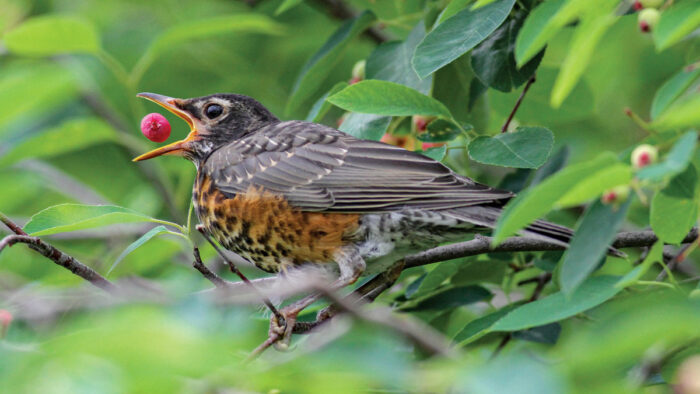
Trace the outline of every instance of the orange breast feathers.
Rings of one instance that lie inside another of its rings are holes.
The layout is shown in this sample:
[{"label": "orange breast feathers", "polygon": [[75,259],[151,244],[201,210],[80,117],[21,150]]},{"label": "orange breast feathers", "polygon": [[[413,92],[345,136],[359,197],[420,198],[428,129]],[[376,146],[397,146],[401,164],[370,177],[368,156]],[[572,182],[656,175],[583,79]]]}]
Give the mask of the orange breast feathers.
[{"label": "orange breast feathers", "polygon": [[198,212],[203,223],[223,244],[227,240],[234,244],[239,241],[253,249],[267,249],[270,253],[279,254],[282,259],[291,259],[288,263],[297,264],[305,262],[331,262],[333,254],[337,249],[351,242],[359,226],[359,215],[315,212],[303,212],[291,206],[283,197],[251,186],[245,193],[238,194],[233,198],[227,199],[219,190],[214,188],[210,179],[205,177],[199,188],[200,193],[197,198]]}]

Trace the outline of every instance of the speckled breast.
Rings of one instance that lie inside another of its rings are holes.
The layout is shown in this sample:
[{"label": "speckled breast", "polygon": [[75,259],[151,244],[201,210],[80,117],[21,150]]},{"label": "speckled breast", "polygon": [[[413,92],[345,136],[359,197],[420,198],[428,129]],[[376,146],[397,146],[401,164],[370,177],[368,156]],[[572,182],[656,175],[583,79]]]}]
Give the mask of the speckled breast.
[{"label": "speckled breast", "polygon": [[312,212],[302,212],[290,206],[283,197],[252,187],[244,193],[229,197],[216,188],[210,178],[198,174],[193,191],[193,200],[196,212],[201,223],[218,242],[228,249],[251,261],[264,271],[271,272],[285,271],[289,267],[306,263],[333,263],[333,255],[337,249],[352,241],[357,234],[359,215],[351,214],[332,214]]}]

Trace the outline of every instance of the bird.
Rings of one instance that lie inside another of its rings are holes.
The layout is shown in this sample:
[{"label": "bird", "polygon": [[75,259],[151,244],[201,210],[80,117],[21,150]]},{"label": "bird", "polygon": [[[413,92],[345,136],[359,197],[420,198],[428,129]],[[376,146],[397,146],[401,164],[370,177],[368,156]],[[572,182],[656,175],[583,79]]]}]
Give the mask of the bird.
[{"label": "bird", "polygon": [[[193,187],[193,206],[199,221],[209,234],[227,249],[247,259],[266,272],[283,274],[308,265],[330,267],[337,276],[330,288],[341,289],[354,283],[362,276],[393,272],[388,282],[396,279],[397,266],[405,256],[494,227],[504,207],[516,195],[477,182],[422,154],[377,141],[359,139],[326,125],[295,120],[281,121],[257,100],[241,94],[215,94],[197,98],[182,99],[151,93],[139,93],[138,96],[154,102],[181,118],[189,125],[190,131],[185,139],[158,148],[135,158],[140,161],[163,155],[183,156],[194,163],[197,172]],[[568,228],[538,219],[521,231],[521,235],[539,238],[566,247],[574,233]],[[290,336],[298,314],[317,299],[319,295],[312,295],[282,309],[286,339]]]}]

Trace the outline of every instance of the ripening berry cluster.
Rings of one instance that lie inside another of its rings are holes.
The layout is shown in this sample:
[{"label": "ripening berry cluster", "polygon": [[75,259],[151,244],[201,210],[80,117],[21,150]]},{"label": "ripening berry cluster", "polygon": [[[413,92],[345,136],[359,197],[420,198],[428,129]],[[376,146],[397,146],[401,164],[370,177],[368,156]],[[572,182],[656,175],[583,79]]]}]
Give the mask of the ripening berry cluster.
[{"label": "ripening berry cluster", "polygon": [[659,8],[664,4],[664,0],[636,0],[633,6],[636,11],[638,11],[638,24],[641,31],[645,33],[651,32],[658,22],[661,15]]},{"label": "ripening berry cluster", "polygon": [[[637,170],[641,169],[655,163],[658,159],[658,149],[654,146],[647,144],[641,144],[632,151],[631,158],[632,167]],[[604,192],[600,200],[605,204],[618,204],[625,201],[629,197],[630,191],[630,185],[620,185]]]}]

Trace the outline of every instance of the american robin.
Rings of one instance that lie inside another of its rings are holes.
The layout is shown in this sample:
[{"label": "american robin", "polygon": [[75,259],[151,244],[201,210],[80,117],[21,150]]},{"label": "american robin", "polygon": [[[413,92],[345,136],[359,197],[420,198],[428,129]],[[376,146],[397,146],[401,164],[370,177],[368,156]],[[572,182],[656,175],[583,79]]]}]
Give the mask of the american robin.
[{"label": "american robin", "polygon": [[[186,121],[192,130],[185,139],[154,150],[134,159],[140,161],[166,154],[184,156],[195,164],[197,172],[193,190],[194,209],[202,225],[224,247],[248,259],[266,272],[284,272],[306,264],[335,266],[339,274],[332,286],[337,289],[353,283],[362,275],[386,272],[405,256],[494,226],[505,204],[515,195],[511,192],[492,188],[455,173],[441,163],[417,153],[379,142],[358,139],[326,125],[299,121],[281,121],[255,99],[238,94],[220,94],[188,99],[179,99],[151,93],[142,93],[138,95],[155,102]],[[536,221],[523,231],[524,235],[542,238],[557,244],[567,244],[573,234],[570,229],[544,221]],[[311,296],[282,310],[290,331],[297,314],[317,298]]]}]

